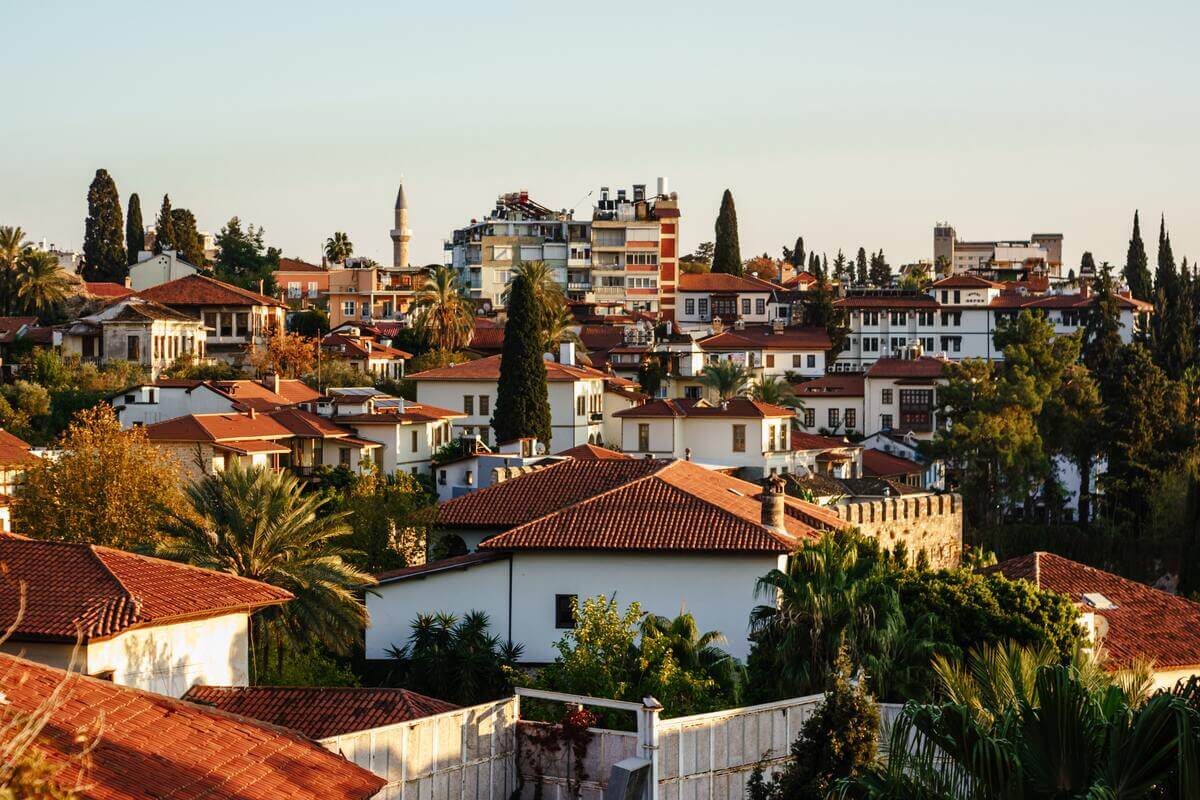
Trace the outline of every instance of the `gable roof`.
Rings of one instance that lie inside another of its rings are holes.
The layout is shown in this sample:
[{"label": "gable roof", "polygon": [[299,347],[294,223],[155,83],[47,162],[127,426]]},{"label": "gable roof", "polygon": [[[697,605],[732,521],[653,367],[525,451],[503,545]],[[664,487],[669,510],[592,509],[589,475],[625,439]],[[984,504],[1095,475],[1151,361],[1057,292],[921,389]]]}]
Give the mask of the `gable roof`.
[{"label": "gable roof", "polygon": [[949,363],[945,360],[929,356],[922,356],[917,358],[879,358],[866,372],[866,378],[937,378],[942,377]]},{"label": "gable roof", "polygon": [[[0,686],[10,711],[29,715],[47,709],[48,723],[30,749],[62,769],[55,778],[64,787],[79,781],[85,788],[82,795],[95,800],[127,800],[131,798],[171,797],[180,800],[363,800],[376,794],[387,781],[291,731],[162,695],[56,669],[6,654],[0,654]],[[79,730],[100,731],[83,774],[75,757],[81,747],[76,737]]]},{"label": "gable roof", "polygon": [[864,397],[864,376],[860,374],[829,374],[803,383],[793,384],[793,393],[800,397]]},{"label": "gable roof", "polygon": [[268,385],[268,378],[261,381],[244,379],[208,381],[209,384],[240,403],[245,403],[252,400],[265,402],[255,405],[261,409],[264,405],[277,407],[315,401],[321,394],[298,379],[286,379],[280,378],[278,392],[273,388],[273,384]]},{"label": "gable roof", "polygon": [[777,287],[770,283],[755,277],[743,277],[731,274],[707,272],[709,273],[684,273],[679,275],[677,285],[677,292],[746,292],[767,293],[773,291]]},{"label": "gable roof", "polygon": [[328,272],[328,269],[319,265],[309,263],[299,259],[287,258],[281,257],[276,272]]},{"label": "gable roof", "polygon": [[745,397],[734,397],[720,404],[714,404],[702,399],[661,399],[615,412],[612,416],[622,418],[689,417],[700,418],[768,418],[791,417],[795,415],[794,410]]},{"label": "gable roof", "polygon": [[121,284],[113,282],[85,282],[84,285],[86,293],[96,297],[121,298],[134,294],[133,290]]},{"label": "gable roof", "polygon": [[827,331],[823,328],[812,326],[789,326],[778,332],[767,326],[747,326],[742,329],[727,330],[697,341],[702,350],[742,350],[746,349],[805,350],[829,350],[831,343]]},{"label": "gable roof", "polygon": [[624,453],[590,444],[582,444],[562,451],[556,455],[569,457],[579,460],[628,460],[632,457]]},{"label": "gable roof", "polygon": [[[1189,667],[1200,666],[1200,604],[1054,554],[1040,551],[1007,560],[988,568],[984,572],[998,572],[1013,580],[1026,580],[1044,589],[1066,594],[1085,611],[1093,612],[1107,621],[1108,629],[1102,643],[1110,658],[1119,665],[1141,656],[1153,659],[1157,668]],[[1094,607],[1083,595],[1100,594],[1113,603],[1116,608],[1106,609]]]},{"label": "gable roof", "polygon": [[[190,618],[255,609],[286,602],[293,596],[283,589],[224,573],[94,545],[44,541],[8,534],[0,535],[0,563],[5,564],[11,578],[26,583],[25,608],[12,638],[75,642],[77,630],[85,641],[109,637],[132,628]],[[17,620],[19,599],[15,592],[0,592],[0,619]]]},{"label": "gable roof", "polygon": [[[797,548],[802,540],[817,536],[820,528],[842,529],[845,524],[837,516],[817,506],[785,497],[785,534],[762,525],[761,487],[685,461],[645,461],[650,470],[610,490],[602,491],[486,539],[478,546],[482,550],[611,550],[764,553],[786,553]],[[553,466],[488,488],[499,488],[557,470]],[[590,462],[590,466],[632,463],[636,462]],[[503,501],[503,493],[497,492],[492,499]]]},{"label": "gable roof", "polygon": [[282,303],[275,299],[199,274],[192,274],[148,288],[136,294],[141,297],[169,306],[262,306],[287,307]]},{"label": "gable roof", "polygon": [[862,464],[865,477],[892,477],[924,473],[925,467],[918,462],[874,449],[864,449],[862,453]]},{"label": "gable roof", "polygon": [[353,358],[386,359],[407,359],[413,357],[410,353],[375,342],[360,336],[356,337],[341,333],[331,333],[322,340],[321,344],[323,348],[337,350]]},{"label": "gable roof", "polygon": [[284,687],[268,686],[244,687],[195,685],[183,696],[184,700],[297,731],[310,739],[316,740],[427,717],[457,709],[457,705],[400,688],[320,687]]},{"label": "gable roof", "polygon": [[[406,376],[410,380],[445,380],[496,381],[499,377],[501,355],[495,355],[454,365],[434,368]],[[571,381],[604,379],[608,375],[592,368],[578,365],[567,365],[552,361],[544,361],[548,381]]]},{"label": "gable roof", "polygon": [[427,404],[404,400],[402,406],[377,407],[374,412],[339,415],[335,417],[335,422],[350,424],[402,424],[436,422],[441,420],[463,418],[467,416],[464,412],[451,410]]},{"label": "gable roof", "polygon": [[176,311],[160,303],[142,298],[131,296],[119,299],[120,310],[112,316],[99,320],[101,324],[112,322],[134,322],[159,320],[187,322],[199,324],[199,320]]},{"label": "gable roof", "polygon": [[33,446],[0,427],[0,465],[5,467],[29,465],[38,461],[38,457],[31,452]]},{"label": "gable roof", "polygon": [[987,288],[1001,288],[1003,284],[972,275],[966,274],[959,274],[946,277],[933,283],[930,288],[937,289],[964,289]]},{"label": "gable roof", "polygon": [[793,430],[790,435],[791,445],[793,450],[857,449],[863,445],[852,443],[841,437],[817,435],[802,431]]},{"label": "gable roof", "polygon": [[216,442],[255,439],[277,439],[294,436],[293,432],[267,414],[211,413],[207,414],[191,414],[147,425],[143,429],[151,442],[163,441],[176,442]]}]

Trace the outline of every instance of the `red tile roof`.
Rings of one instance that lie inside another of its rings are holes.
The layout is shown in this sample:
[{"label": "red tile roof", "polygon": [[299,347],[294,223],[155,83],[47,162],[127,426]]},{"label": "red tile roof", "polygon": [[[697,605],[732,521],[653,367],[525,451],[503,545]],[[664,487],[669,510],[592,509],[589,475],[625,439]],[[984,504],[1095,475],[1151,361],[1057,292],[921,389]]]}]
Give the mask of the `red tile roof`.
[{"label": "red tile roof", "polygon": [[831,374],[813,380],[793,385],[793,392],[800,397],[864,397],[864,376],[860,374]]},{"label": "red tile roof", "polygon": [[247,414],[231,413],[227,414],[191,414],[147,425],[143,429],[151,442],[220,442],[256,439],[279,439],[294,436],[293,432],[267,414],[258,413],[252,417]]},{"label": "red tile roof", "polygon": [[[825,509],[787,497],[784,534],[761,525],[761,487],[688,462],[689,461],[646,461],[651,470],[607,491],[601,491],[484,540],[479,547],[484,550],[544,549],[561,550],[623,550],[709,552],[784,553],[795,549],[802,540],[816,536],[821,528],[842,528],[844,523]],[[520,481],[553,474],[562,467],[556,466],[513,479],[474,494],[510,486],[511,495],[525,495]],[[504,492],[496,491],[490,499],[494,503],[505,503]],[[564,464],[626,464],[639,462],[570,462]]]},{"label": "red tile roof", "polygon": [[296,408],[286,408],[269,412],[269,416],[275,421],[282,425],[295,436],[305,438],[344,438],[351,435],[352,431],[316,414]]},{"label": "red tile roof", "polygon": [[615,412],[612,416],[621,418],[689,417],[716,418],[767,418],[790,417],[796,415],[793,410],[744,397],[734,397],[721,404],[712,404],[705,400],[681,399],[661,399]]},{"label": "red tile roof", "polygon": [[322,346],[327,350],[336,350],[352,358],[389,359],[407,359],[413,357],[410,353],[378,343],[362,337],[353,337],[346,334],[334,333],[326,336],[322,341]]},{"label": "red tile roof", "polygon": [[926,470],[923,465],[917,462],[874,449],[864,449],[862,453],[862,462],[864,475],[868,477],[896,477],[922,473]]},{"label": "red tile roof", "polygon": [[273,686],[241,687],[196,685],[183,696],[184,700],[297,731],[310,739],[317,740],[422,718],[455,710],[457,705],[399,688],[317,687],[277,687]]},{"label": "red tile roof", "polygon": [[747,349],[786,350],[828,350],[832,344],[825,329],[813,326],[789,326],[778,332],[767,326],[748,326],[741,330],[726,330],[721,333],[699,340],[698,344],[704,350],[743,350]]},{"label": "red tile roof", "polygon": [[[288,601],[292,595],[283,589],[223,573],[99,546],[36,540],[9,534],[0,536],[0,559],[13,579],[26,583],[26,607],[14,635],[14,640],[36,639],[74,642],[78,628],[85,640],[104,638],[132,628],[189,618],[244,611]],[[16,592],[0,592],[0,619],[15,621],[19,599]]]},{"label": "red tile roof", "polygon": [[[48,708],[48,723],[33,743],[31,750],[62,769],[55,778],[64,787],[80,783],[84,788],[80,795],[95,800],[129,800],[133,798],[173,798],[179,800],[359,800],[374,796],[387,781],[294,732],[161,695],[63,671],[5,654],[0,656],[0,684],[10,712],[33,715]],[[97,732],[87,770],[81,774],[76,736],[81,729]],[[50,700],[61,685],[58,703]]]},{"label": "red tile roof", "polygon": [[38,457],[31,453],[31,444],[0,428],[0,466],[4,467],[29,465],[37,462]]},{"label": "red tile roof", "polygon": [[946,277],[933,283],[931,288],[938,289],[964,289],[987,288],[1001,288],[1003,284],[992,281],[974,275],[960,274]]},{"label": "red tile roof", "polygon": [[422,576],[438,572],[467,569],[473,565],[503,560],[509,557],[506,553],[487,551],[477,551],[467,554],[445,558],[423,564],[377,573],[373,575],[380,584]]},{"label": "red tile roof", "polygon": [[678,292],[745,292],[768,293],[777,288],[769,282],[753,277],[742,277],[725,273],[710,273],[684,273],[679,276],[676,288]]},{"label": "red tile roof", "polygon": [[582,444],[562,451],[556,455],[569,457],[580,460],[628,460],[632,457],[624,453],[590,444]]},{"label": "red tile roof", "polygon": [[[253,398],[267,401],[270,405],[285,406],[314,401],[320,397],[319,393],[299,380],[293,379],[279,379],[279,392],[273,390],[271,380],[265,379],[261,381],[246,380],[212,381],[211,385],[236,400],[241,401]],[[165,385],[161,380],[157,385]]]},{"label": "red tile roof", "polygon": [[861,445],[853,444],[842,438],[830,436],[823,436],[795,430],[791,432],[791,445],[793,450],[818,450],[837,449],[860,448]]},{"label": "red tile roof", "polygon": [[463,418],[467,416],[464,412],[446,409],[428,404],[405,401],[403,410],[396,408],[378,408],[372,413],[364,413],[340,415],[335,418],[335,422],[350,424],[401,424],[434,422],[446,419]]},{"label": "red tile roof", "polygon": [[783,281],[782,285],[787,288],[793,288],[799,286],[807,286],[816,282],[817,278],[807,271],[803,271],[795,275],[788,278]]},{"label": "red tile roof", "polygon": [[[34,316],[27,317],[0,317],[0,343],[11,343],[15,341],[18,333],[22,328],[33,329],[38,327],[38,318]],[[28,336],[30,331],[26,331]]]},{"label": "red tile roof", "polygon": [[938,305],[934,298],[925,295],[917,296],[872,296],[853,296],[840,299],[835,302],[835,306],[852,309],[861,308],[937,308]]},{"label": "red tile roof", "polygon": [[486,353],[499,353],[502,349],[504,338],[504,329],[499,327],[481,327],[477,325],[467,348]]},{"label": "red tile roof", "polygon": [[85,289],[88,294],[97,297],[120,298],[126,297],[133,294],[133,290],[121,284],[112,282],[85,282]]},{"label": "red tile roof", "polygon": [[[1035,552],[1002,562],[986,570],[999,572],[1011,579],[1027,580],[1045,589],[1066,594],[1085,611],[1093,612],[1108,623],[1108,630],[1101,645],[1117,666],[1139,657],[1153,658],[1156,668],[1200,667],[1200,605],[1185,599],[1051,553]],[[1083,596],[1092,593],[1102,595],[1117,607],[1110,609],[1093,607]]]},{"label": "red tile roof", "polygon": [[866,372],[866,378],[937,378],[943,375],[949,362],[945,360],[929,356],[923,356],[918,358],[907,359],[903,358],[882,358],[876,361]]},{"label": "red tile roof", "polygon": [[[443,380],[496,381],[499,377],[501,355],[496,355],[459,364],[422,371],[408,376],[409,380]],[[575,381],[607,378],[606,374],[590,367],[566,365],[551,361],[545,361],[548,381]]]},{"label": "red tile roof", "polygon": [[302,260],[289,258],[280,258],[277,272],[328,272],[328,270],[324,267],[306,262]]},{"label": "red tile roof", "polygon": [[285,307],[277,300],[203,275],[192,274],[138,292],[138,296],[169,306],[266,306]]}]

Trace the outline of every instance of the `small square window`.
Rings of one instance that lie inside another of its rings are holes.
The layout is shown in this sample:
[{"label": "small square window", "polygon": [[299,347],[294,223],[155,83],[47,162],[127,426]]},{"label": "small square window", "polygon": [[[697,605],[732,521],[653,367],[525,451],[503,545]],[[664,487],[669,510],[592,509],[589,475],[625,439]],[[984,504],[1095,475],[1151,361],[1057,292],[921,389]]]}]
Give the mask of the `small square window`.
[{"label": "small square window", "polygon": [[577,594],[555,594],[555,627],[558,629],[571,629],[576,627],[576,623],[574,609],[577,599]]}]

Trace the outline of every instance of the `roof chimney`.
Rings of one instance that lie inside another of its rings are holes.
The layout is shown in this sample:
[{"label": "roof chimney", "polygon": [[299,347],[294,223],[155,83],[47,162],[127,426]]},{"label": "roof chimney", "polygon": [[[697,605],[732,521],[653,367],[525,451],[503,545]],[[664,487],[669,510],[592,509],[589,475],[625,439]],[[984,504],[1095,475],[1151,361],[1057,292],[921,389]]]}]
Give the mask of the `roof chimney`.
[{"label": "roof chimney", "polygon": [[255,408],[252,405],[247,412],[248,418],[252,420],[256,419],[257,413]]},{"label": "roof chimney", "polygon": [[773,475],[764,481],[761,508],[761,522],[763,526],[777,533],[787,533],[785,522],[785,481],[777,475]]}]

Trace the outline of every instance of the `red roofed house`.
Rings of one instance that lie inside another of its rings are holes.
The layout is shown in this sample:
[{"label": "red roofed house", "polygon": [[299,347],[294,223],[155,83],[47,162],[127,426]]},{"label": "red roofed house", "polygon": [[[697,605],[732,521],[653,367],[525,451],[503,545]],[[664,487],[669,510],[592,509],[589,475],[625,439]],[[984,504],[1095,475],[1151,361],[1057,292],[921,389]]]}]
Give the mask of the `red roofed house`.
[{"label": "red roofed house", "polygon": [[1066,594],[1080,608],[1081,622],[1103,649],[1111,667],[1119,668],[1138,658],[1153,661],[1155,689],[1169,689],[1179,680],[1200,674],[1200,604],[1047,552],[1035,552],[1004,561],[985,570],[999,572],[1012,580],[1027,580],[1043,589]]},{"label": "red roofed house", "polygon": [[179,356],[188,355],[197,360],[206,358],[209,333],[200,319],[157,302],[132,295],[113,302],[91,315],[75,320],[61,330],[61,344],[63,353],[79,355],[84,361],[103,363],[116,360],[130,361],[145,367],[151,378],[155,378]]},{"label": "red roofed house", "polygon": [[569,459],[492,485],[440,505],[439,522],[448,533],[459,536],[464,544],[479,543],[476,553],[378,575],[381,584],[366,598],[371,621],[366,634],[366,657],[385,658],[387,649],[409,637],[409,623],[418,613],[486,610],[499,636],[524,645],[524,659],[535,664],[553,660],[554,644],[573,623],[571,601],[599,595],[613,596],[623,604],[638,600],[647,612],[672,616],[686,607],[703,630],[719,630],[729,638],[728,652],[743,659],[748,654],[747,621],[752,607],[764,601],[753,593],[757,579],[783,563],[788,553],[822,529],[845,526],[834,513],[783,495],[781,486],[768,490],[685,461]]},{"label": "red roofed house", "polygon": [[0,428],[0,532],[11,532],[11,516],[9,506],[17,484],[21,482],[24,471],[38,460],[38,456],[33,454],[31,444]]},{"label": "red roofed house", "polygon": [[922,463],[874,449],[865,449],[862,454],[863,476],[890,479],[910,486],[923,488],[923,484],[926,467]]},{"label": "red roofed house", "polygon": [[[547,361],[546,366],[551,417],[552,441],[546,444],[551,452],[586,443],[603,444],[604,401],[606,373],[576,363],[573,344],[563,343],[558,361]],[[427,370],[407,376],[416,383],[418,401],[441,408],[462,411],[465,417],[454,422],[455,435],[478,435],[486,445],[495,441],[490,425],[497,389],[501,356],[497,355],[459,364]]]},{"label": "red roofed house", "polygon": [[722,273],[683,273],[678,278],[675,323],[683,330],[706,330],[717,317],[728,327],[738,320],[748,324],[765,324],[772,321],[770,298],[778,286],[755,277],[743,277]]},{"label": "red roofed house", "polygon": [[[179,697],[196,683],[248,685],[248,617],[259,609],[289,601],[292,594],[277,587],[223,573],[93,545],[35,540],[12,535],[0,536],[0,563],[5,564],[11,585],[0,591],[0,620],[16,628],[0,649],[58,668],[68,668],[78,640],[74,669],[89,675],[103,677],[116,683]],[[24,611],[20,611],[21,594],[15,589],[18,582],[25,584]]]},{"label": "red roofed house", "polygon": [[166,306],[195,320],[201,320],[207,330],[206,354],[238,366],[243,362],[247,348],[265,346],[268,337],[285,329],[286,306],[278,300],[195,273],[139,291],[138,296]]},{"label": "red roofed house", "polygon": [[799,466],[789,438],[793,410],[737,396],[724,402],[682,399],[656,400],[618,412],[614,415],[622,424],[621,451],[644,457],[685,459],[715,468],[739,468],[747,479],[754,480],[770,475],[793,473]]},{"label": "red roofed house", "polygon": [[335,414],[333,419],[338,425],[351,429],[362,439],[379,443],[377,462],[382,473],[406,472],[413,475],[427,474],[434,453],[453,440],[453,423],[465,417],[462,413],[430,405],[386,396],[362,398],[360,403],[343,403],[335,395],[334,402]]},{"label": "red roofed house", "polygon": [[[61,770],[53,778],[62,789],[82,787],[77,796],[98,800],[162,797],[220,800],[366,800],[380,791],[387,781],[293,731],[169,697],[63,671],[14,656],[0,654],[0,685],[9,713],[32,715],[47,713],[47,724],[32,741],[30,751]],[[94,745],[84,765],[78,757],[84,744]],[[82,742],[76,738],[79,731],[90,733]]]},{"label": "red roofed house", "polygon": [[325,267],[290,258],[280,258],[275,274],[275,283],[279,298],[285,302],[307,306],[328,294],[330,286],[330,271]]},{"label": "red roofed house", "polygon": [[863,433],[864,424],[863,414],[864,402],[864,379],[863,374],[831,373],[822,377],[793,386],[793,392],[803,402],[804,408],[797,414],[799,425],[807,432],[814,433],[821,430],[839,434]]},{"label": "red roofed house", "polygon": [[113,282],[85,282],[84,287],[87,294],[97,298],[118,299],[126,297],[133,294],[134,290],[122,284]]},{"label": "red roofed house", "polygon": [[830,347],[830,340],[825,329],[813,326],[785,326],[781,320],[769,325],[726,328],[698,341],[707,363],[720,359],[728,359],[752,368],[757,378],[794,376],[814,378],[824,376],[826,372],[826,353]]},{"label": "red roofed house", "polygon": [[109,399],[124,428],[150,424],[192,414],[227,413],[243,412],[253,408],[260,412],[307,403],[314,403],[320,395],[301,381],[270,376],[261,380],[226,380],[216,381],[160,379],[154,382],[133,386],[113,395]]},{"label": "red roofed house", "polygon": [[937,387],[946,383],[945,373],[949,360],[920,355],[919,351],[903,357],[878,359],[866,372],[864,386],[863,432],[869,435],[882,431],[910,432],[919,440],[927,441],[932,439],[937,426]]},{"label": "red roofed house", "polygon": [[377,338],[349,325],[342,332],[330,333],[322,341],[321,346],[325,352],[345,360],[349,365],[378,379],[389,378],[395,380],[405,377],[405,361],[413,356],[411,354],[380,342]]}]

